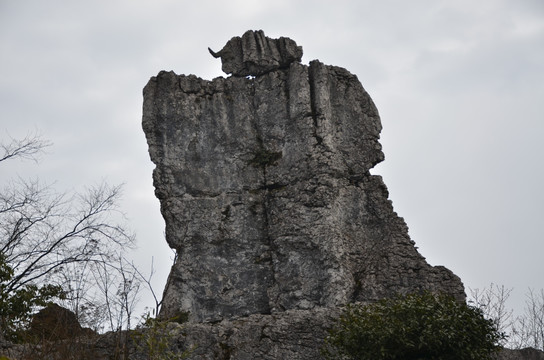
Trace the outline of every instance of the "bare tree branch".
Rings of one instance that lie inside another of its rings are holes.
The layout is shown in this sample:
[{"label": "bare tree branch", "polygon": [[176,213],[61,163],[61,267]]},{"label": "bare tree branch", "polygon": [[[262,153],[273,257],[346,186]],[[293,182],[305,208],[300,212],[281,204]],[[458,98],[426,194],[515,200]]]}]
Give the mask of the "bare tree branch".
[{"label": "bare tree branch", "polygon": [[154,259],[152,257],[151,262],[151,268],[148,276],[147,277],[136,267],[131,263],[134,272],[145,285],[150,292],[154,300],[155,304],[154,312],[153,316],[158,316],[163,300],[161,296],[160,300],[152,284],[152,279],[155,273],[154,263]]},{"label": "bare tree branch", "polygon": [[38,160],[38,155],[44,151],[44,149],[52,145],[52,143],[46,140],[42,139],[41,135],[37,132],[30,132],[22,139],[15,139],[8,135],[9,139],[9,142],[0,144],[0,162],[10,159],[17,158],[28,159],[36,161]]},{"label": "bare tree branch", "polygon": [[55,196],[53,202],[37,204],[42,206],[19,207],[15,217],[4,217],[0,219],[0,226],[5,229],[4,233],[11,233],[0,246],[8,261],[14,264],[15,275],[5,288],[9,291],[14,291],[27,284],[52,275],[56,269],[72,262],[94,261],[103,258],[112,253],[112,248],[124,248],[133,246],[134,237],[122,226],[108,222],[117,210],[116,202],[120,194],[120,187],[109,187],[102,183],[97,187],[89,188],[86,194],[82,194],[75,197],[79,202],[79,210],[75,207],[73,202],[65,201],[63,196]]},{"label": "bare tree branch", "polygon": [[504,284],[501,286],[491,283],[489,287],[481,290],[479,289],[470,289],[471,296],[473,304],[482,310],[487,319],[491,319],[495,322],[499,331],[503,333],[509,333],[514,322],[513,313],[512,309],[507,308],[506,304],[513,289],[511,288],[505,288]]},{"label": "bare tree branch", "polygon": [[[104,183],[86,189],[80,193],[58,193],[49,185],[44,185],[37,180],[25,180],[18,178],[11,180],[0,189],[0,258],[10,271],[9,277],[1,278],[1,294],[14,294],[25,289],[45,285],[60,286],[67,291],[68,300],[78,316],[87,311],[98,311],[101,323],[94,323],[95,328],[101,328],[105,319],[109,320],[109,329],[114,330],[131,326],[132,314],[137,301],[141,282],[133,264],[125,260],[124,253],[134,246],[134,235],[124,226],[125,218],[118,208],[123,186],[111,186]],[[38,133],[29,133],[23,140],[11,139],[5,144],[0,144],[0,162],[14,158],[38,160],[38,156],[50,143],[41,139]]]},{"label": "bare tree branch", "polygon": [[470,289],[471,300],[469,302],[482,310],[486,318],[494,320],[497,325],[499,330],[507,335],[506,341],[503,345],[515,349],[530,347],[536,348],[544,351],[544,291],[542,288],[539,293],[530,288],[526,295],[525,311],[521,315],[514,317],[512,309],[505,307],[512,290],[492,283],[490,286],[481,290],[477,289]]}]

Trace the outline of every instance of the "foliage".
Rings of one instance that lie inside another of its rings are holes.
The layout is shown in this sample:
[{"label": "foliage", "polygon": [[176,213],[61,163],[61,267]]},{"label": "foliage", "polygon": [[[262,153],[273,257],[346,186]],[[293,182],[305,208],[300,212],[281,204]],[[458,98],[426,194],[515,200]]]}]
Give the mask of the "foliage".
[{"label": "foliage", "polygon": [[152,317],[147,313],[143,318],[143,322],[135,332],[134,331],[133,339],[138,351],[144,354],[148,360],[171,360],[184,359],[188,357],[194,348],[183,351],[177,351],[174,348],[175,342],[174,335],[169,328],[171,321],[165,321]]},{"label": "foliage", "polygon": [[[59,193],[49,185],[43,185],[40,181],[17,178],[9,181],[0,188],[0,309],[1,331],[11,337],[14,331],[22,329],[34,311],[54,298],[65,298],[80,320],[84,309],[97,302],[88,289],[96,288],[97,276],[96,268],[116,262],[124,251],[133,245],[134,236],[116,221],[123,216],[118,211],[117,204],[121,194],[121,187],[104,184],[89,188],[81,193]],[[30,134],[21,140],[13,139],[0,143],[0,165],[4,161],[18,159],[38,160],[38,156],[50,143],[42,140],[38,134]],[[130,274],[124,272],[123,285],[116,295],[125,296],[122,308],[124,312],[131,310],[134,298],[126,294],[136,288]],[[130,315],[122,318],[130,326]],[[97,309],[103,310],[107,303]]]},{"label": "foliage", "polygon": [[494,352],[500,349],[499,343],[505,336],[498,331],[494,321],[485,319],[481,310],[456,301],[453,297],[444,294],[436,295],[429,292],[401,296],[391,299],[384,299],[369,305],[354,305],[348,306],[327,338],[323,353],[329,359],[356,359],[360,360],[395,359],[463,360],[476,359],[480,360],[491,359]]},{"label": "foliage", "polygon": [[0,253],[0,328],[5,338],[12,341],[18,341],[20,336],[19,329],[27,325],[35,308],[40,306],[44,306],[50,301],[55,298],[62,298],[64,294],[62,287],[48,284],[40,286],[32,284],[26,284],[14,291],[10,292],[6,291],[7,286],[13,278],[14,272],[10,265],[6,263],[4,254]]}]

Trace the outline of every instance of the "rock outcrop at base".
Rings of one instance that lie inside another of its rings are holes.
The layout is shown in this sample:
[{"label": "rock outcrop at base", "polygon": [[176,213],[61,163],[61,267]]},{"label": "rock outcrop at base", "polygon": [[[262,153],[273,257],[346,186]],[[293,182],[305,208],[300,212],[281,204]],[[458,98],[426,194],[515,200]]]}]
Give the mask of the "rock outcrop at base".
[{"label": "rock outcrop at base", "polygon": [[53,303],[51,303],[34,315],[31,320],[27,334],[31,337],[47,341],[55,341],[73,338],[80,336],[90,336],[94,335],[94,331],[88,328],[83,328],[80,324],[75,313],[70,310]]},{"label": "rock outcrop at base", "polygon": [[514,350],[508,349],[504,349],[496,355],[496,360],[544,360],[544,352],[533,348],[526,348],[522,349],[518,349]]},{"label": "rock outcrop at base", "polygon": [[404,220],[395,213],[381,177],[369,173],[384,157],[379,140],[381,122],[375,105],[356,77],[343,68],[325,65],[316,60],[306,65],[301,64],[302,48],[288,38],[269,39],[260,31],[249,31],[240,38],[232,38],[220,52],[211,54],[223,60],[223,69],[233,76],[206,81],[195,76],[163,72],[150,79],[144,90],[143,124],[151,159],[156,165],[153,175],[156,192],[166,224],[166,239],[178,255],[169,277],[161,313],[162,318],[184,316],[192,323],[213,323],[256,314],[271,316],[291,310],[307,311],[319,308],[335,308],[357,301],[368,301],[423,289],[446,292],[465,300],[464,288],[459,278],[446,268],[430,266],[416,249]]},{"label": "rock outcrop at base", "polygon": [[222,321],[217,323],[208,323],[170,324],[169,331],[172,342],[178,345],[177,353],[188,352],[188,359],[211,360],[219,359],[244,360],[260,359],[264,360],[287,359],[321,359],[321,352],[328,329],[339,315],[338,309],[318,308],[310,310],[290,310],[269,315],[255,314],[246,317]]}]

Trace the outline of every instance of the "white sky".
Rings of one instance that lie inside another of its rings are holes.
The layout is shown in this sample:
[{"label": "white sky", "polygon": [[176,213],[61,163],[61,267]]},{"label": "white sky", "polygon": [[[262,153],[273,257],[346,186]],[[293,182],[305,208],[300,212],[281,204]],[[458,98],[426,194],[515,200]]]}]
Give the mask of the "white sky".
[{"label": "white sky", "polygon": [[[288,36],[304,47],[303,63],[316,59],[328,64],[341,66],[356,74],[379,108],[383,124],[382,139],[386,160],[371,172],[383,175],[396,211],[409,223],[410,235],[430,264],[447,266],[462,278],[467,288],[482,288],[492,282],[514,288],[511,305],[521,310],[527,288],[543,288],[544,160],[544,0],[414,0],[258,1],[156,0],[152,1],[0,0],[0,141],[8,133],[16,138],[36,129],[55,144],[38,166],[31,162],[2,165],[0,181],[17,174],[24,176],[39,175],[44,181],[55,181],[58,190],[71,190],[106,181],[112,184],[126,183],[122,206],[137,236],[139,249],[131,256],[146,271],[154,258],[157,271],[155,288],[161,290],[168,274],[172,254],[163,238],[164,225],[152,185],[152,166],[141,127],[142,87],[162,69],[209,79],[222,75],[220,61],[209,55],[207,46],[217,51],[233,36],[240,36],[248,29],[263,29],[268,37]],[[145,297],[140,306],[153,306]]]}]

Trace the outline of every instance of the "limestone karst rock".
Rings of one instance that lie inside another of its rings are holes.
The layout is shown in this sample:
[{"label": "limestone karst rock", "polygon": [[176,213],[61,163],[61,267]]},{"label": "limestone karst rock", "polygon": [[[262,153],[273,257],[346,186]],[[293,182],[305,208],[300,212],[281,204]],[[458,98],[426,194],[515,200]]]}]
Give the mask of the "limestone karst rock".
[{"label": "limestone karst rock", "polygon": [[30,336],[49,341],[53,341],[73,338],[78,336],[87,335],[92,335],[95,333],[90,329],[86,328],[82,328],[75,313],[70,310],[53,303],[48,305],[37,313],[33,315],[32,319],[29,325],[28,334]]},{"label": "limestone karst rock", "polygon": [[222,61],[222,69],[225,73],[237,76],[252,76],[261,75],[267,72],[283,68],[288,68],[292,62],[300,62],[302,55],[302,48],[296,45],[294,41],[288,38],[272,39],[265,36],[263,31],[252,32],[248,31],[241,37],[235,37],[230,40],[221,51],[217,53],[210,49],[210,53],[216,58],[220,57]]},{"label": "limestone karst rock", "polygon": [[323,64],[315,60],[306,65],[301,64],[302,48],[288,38],[270,39],[261,31],[248,31],[241,37],[232,38],[221,51],[211,54],[222,59],[224,70],[233,76],[208,80],[163,71],[149,81],[144,90],[143,123],[151,159],[156,166],[152,177],[166,225],[166,240],[178,252],[165,291],[161,317],[171,317],[182,314],[192,323],[216,322],[254,314],[275,314],[289,310],[306,311],[319,308],[335,308],[356,301],[366,301],[422,289],[448,292],[460,299],[466,298],[461,280],[446,268],[430,266],[416,249],[404,221],[394,211],[382,178],[368,172],[384,158],[379,141],[381,122],[375,105],[355,75],[342,68]]}]

